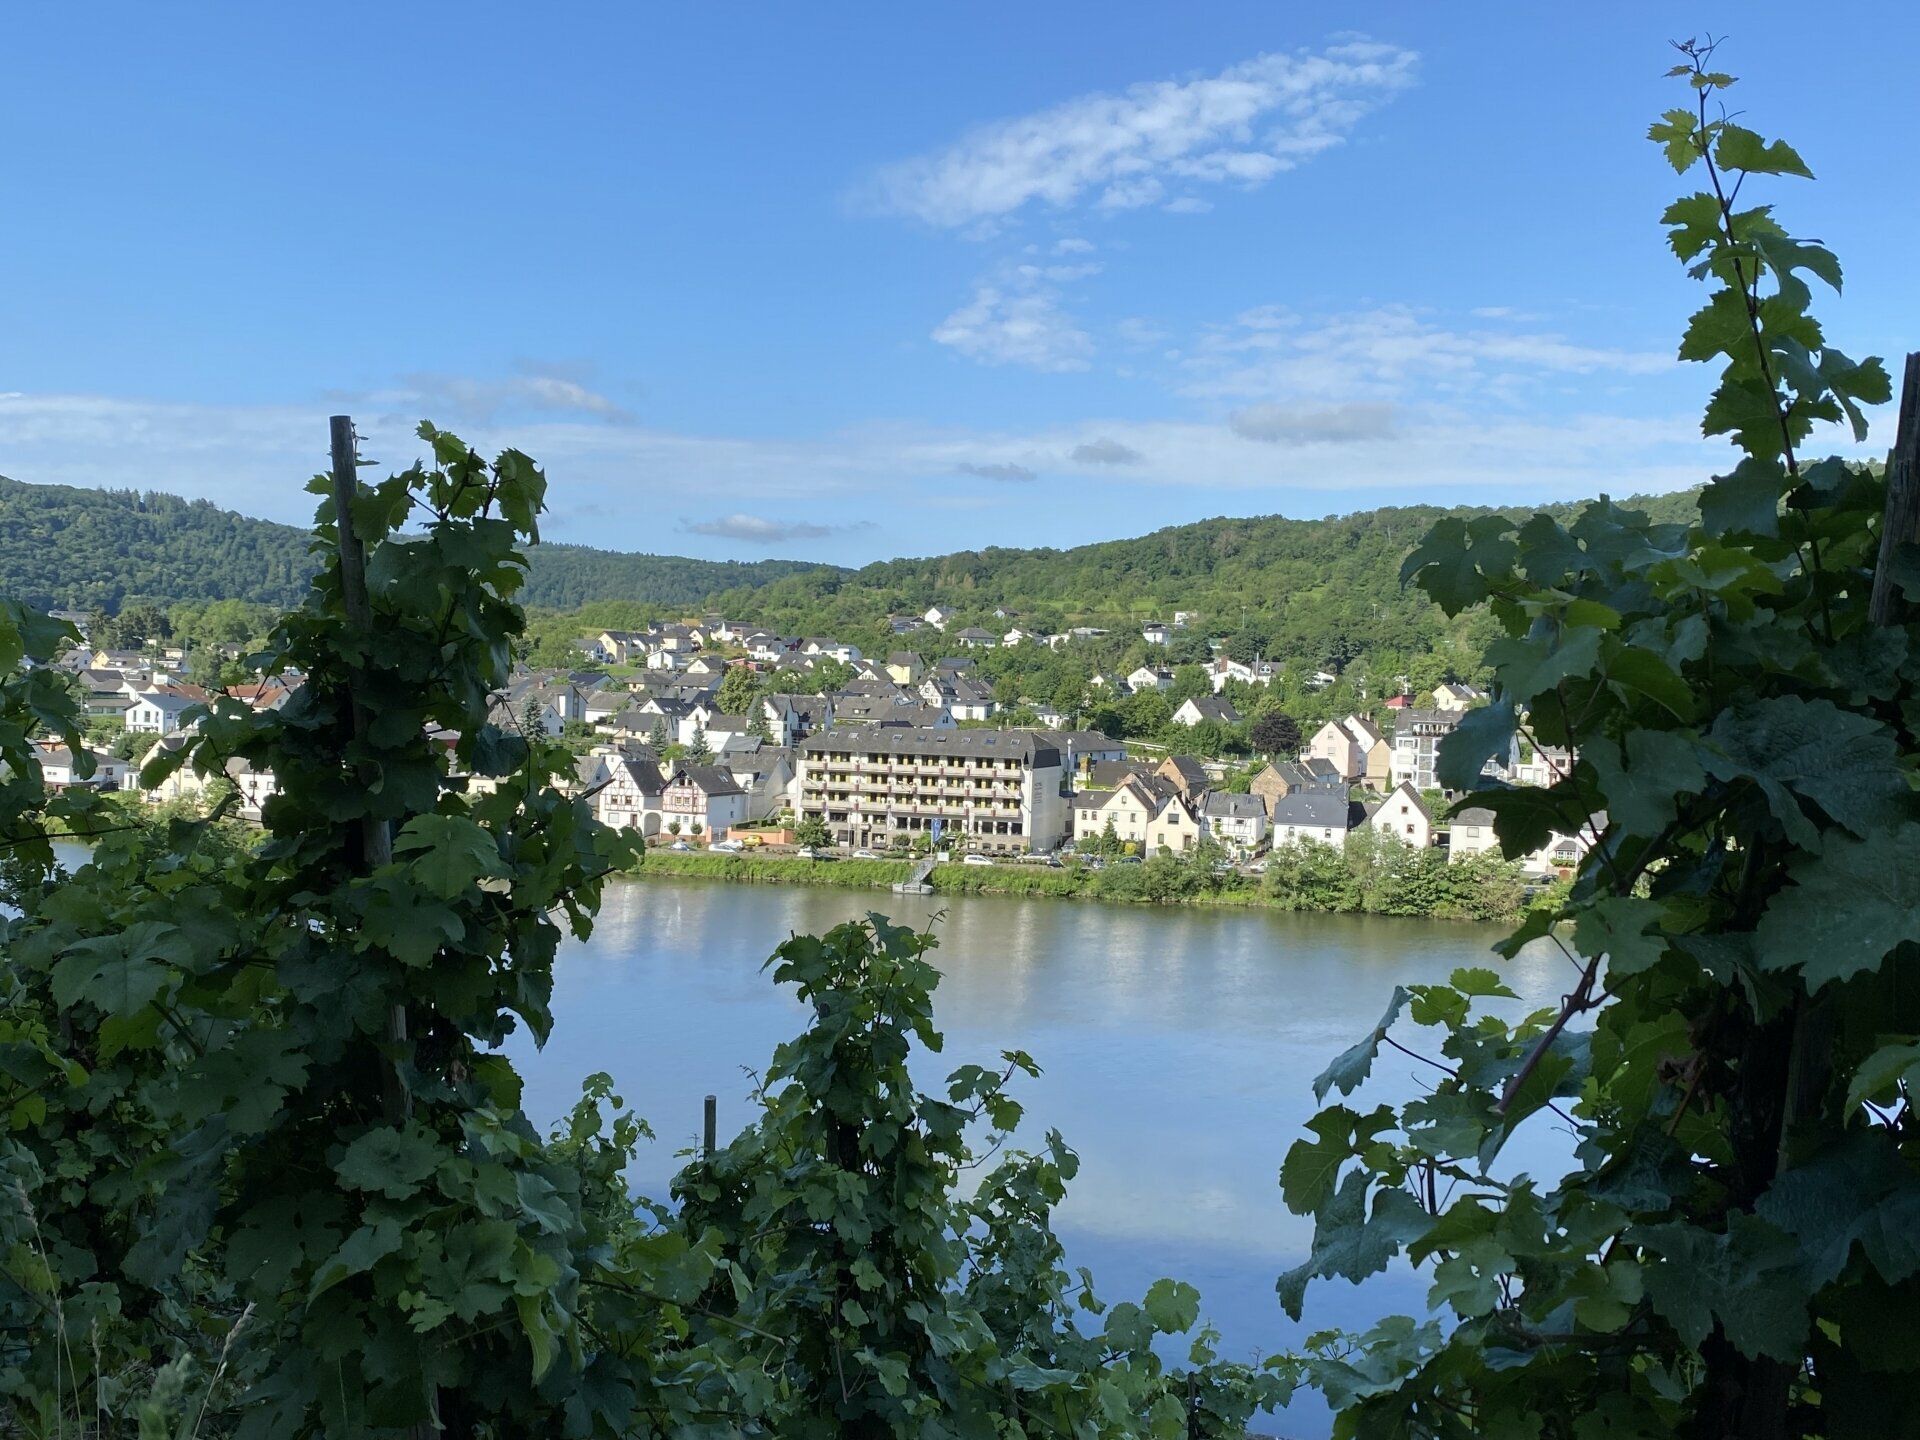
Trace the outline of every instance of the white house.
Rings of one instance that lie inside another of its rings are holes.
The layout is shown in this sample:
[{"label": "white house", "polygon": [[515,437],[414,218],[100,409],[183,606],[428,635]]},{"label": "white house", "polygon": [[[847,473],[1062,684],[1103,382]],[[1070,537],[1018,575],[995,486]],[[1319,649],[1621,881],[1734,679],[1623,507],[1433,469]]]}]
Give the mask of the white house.
[{"label": "white house", "polygon": [[1164,624],[1157,621],[1151,621],[1143,625],[1141,633],[1146,643],[1153,645],[1166,645],[1169,641],[1169,628]]},{"label": "white house", "polygon": [[1433,689],[1434,708],[1445,711],[1460,712],[1473,708],[1485,698],[1484,693],[1471,686],[1449,682],[1444,682]]},{"label": "white house", "polygon": [[992,633],[977,627],[969,627],[958,631],[955,638],[966,648],[995,649],[999,642]]},{"label": "white house", "polygon": [[1001,640],[1002,646],[1011,647],[1019,645],[1034,637],[1028,632],[1016,626],[1006,631]]},{"label": "white house", "polygon": [[1136,693],[1149,689],[1164,691],[1171,687],[1173,676],[1169,670],[1142,665],[1124,677],[1129,690]]},{"label": "white house", "polygon": [[1267,815],[1264,801],[1258,795],[1211,791],[1202,798],[1201,817],[1206,834],[1229,849],[1244,854],[1255,850],[1265,838],[1267,830]]},{"label": "white house", "polygon": [[730,749],[720,762],[746,796],[747,819],[765,818],[788,806],[792,787],[797,775],[797,766],[793,750],[763,742],[754,741]]},{"label": "white house", "polygon": [[953,609],[936,604],[928,609],[923,617],[926,623],[943,632],[954,617],[956,613]]},{"label": "white house", "polygon": [[1424,849],[1433,843],[1434,833],[1433,818],[1418,792],[1409,784],[1403,782],[1377,802],[1369,814],[1368,823],[1374,829],[1392,836],[1417,849]]},{"label": "white house", "polygon": [[1083,791],[1074,796],[1072,804],[1072,836],[1076,843],[1082,845],[1103,835],[1110,819],[1117,840],[1145,845],[1148,827],[1163,801],[1151,784],[1138,777],[1133,777],[1110,791]]},{"label": "white house", "polygon": [[683,834],[723,835],[730,826],[745,822],[748,812],[748,795],[728,771],[717,766],[683,763],[676,765],[662,792],[661,809],[665,824],[670,828],[677,820]]},{"label": "white house", "polygon": [[1191,728],[1205,721],[1212,721],[1230,726],[1239,724],[1241,720],[1239,712],[1228,702],[1216,696],[1188,698],[1173,712],[1172,722]]},{"label": "white house", "polygon": [[662,797],[665,782],[659,765],[653,760],[632,758],[618,753],[584,756],[577,770],[583,784],[595,792],[592,801],[596,818],[613,829],[637,829],[644,835],[658,834],[663,826]]},{"label": "white house", "polygon": [[83,778],[77,773],[79,762],[73,752],[63,746],[36,745],[35,750],[45,785],[56,790],[78,783],[108,790],[118,790],[124,788],[132,767],[125,761],[107,752],[95,750],[84,752],[91,755],[94,763],[91,773]]},{"label": "white house", "polygon": [[182,717],[187,710],[207,703],[208,695],[197,687],[180,685],[158,685],[133,692],[133,703],[126,712],[126,729],[131,732],[170,735],[184,728]]},{"label": "white house", "polygon": [[1450,861],[1462,860],[1491,850],[1498,851],[1499,843],[1495,828],[1495,812],[1483,808],[1476,807],[1454,812],[1449,824],[1448,857]]},{"label": "white house", "polygon": [[1274,846],[1296,841],[1312,841],[1339,846],[1355,825],[1361,808],[1344,795],[1299,788],[1273,802],[1270,821],[1270,832]]},{"label": "white house", "polygon": [[227,761],[224,768],[227,778],[235,784],[239,793],[239,812],[243,818],[256,821],[262,820],[264,804],[277,793],[277,782],[271,769],[257,769],[244,758],[234,757]]}]

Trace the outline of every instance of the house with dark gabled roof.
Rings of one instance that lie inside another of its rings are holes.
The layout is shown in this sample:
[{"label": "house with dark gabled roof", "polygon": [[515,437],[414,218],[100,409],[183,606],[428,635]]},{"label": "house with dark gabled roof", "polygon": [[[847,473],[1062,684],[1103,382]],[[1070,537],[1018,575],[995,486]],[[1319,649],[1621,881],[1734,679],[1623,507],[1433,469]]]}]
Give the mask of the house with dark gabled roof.
[{"label": "house with dark gabled roof", "polygon": [[721,835],[732,825],[743,823],[747,817],[747,794],[728,771],[719,765],[677,762],[663,790],[661,808],[665,826],[670,828],[678,821],[684,834]]},{"label": "house with dark gabled roof", "polygon": [[1206,720],[1229,726],[1239,725],[1241,718],[1240,713],[1228,702],[1216,695],[1187,698],[1174,712],[1171,718],[1174,723],[1192,727]]},{"label": "house with dark gabled roof", "polygon": [[1268,820],[1265,804],[1258,795],[1210,790],[1201,802],[1201,818],[1205,835],[1230,848],[1244,854],[1256,849],[1266,836]]},{"label": "house with dark gabled roof", "polygon": [[958,631],[955,637],[960,644],[969,648],[987,649],[996,648],[999,642],[997,636],[986,630],[976,627],[969,627]]},{"label": "house with dark gabled roof", "polygon": [[1197,795],[1210,787],[1211,779],[1202,763],[1193,757],[1184,755],[1171,755],[1164,760],[1155,773],[1169,780],[1183,793]]}]

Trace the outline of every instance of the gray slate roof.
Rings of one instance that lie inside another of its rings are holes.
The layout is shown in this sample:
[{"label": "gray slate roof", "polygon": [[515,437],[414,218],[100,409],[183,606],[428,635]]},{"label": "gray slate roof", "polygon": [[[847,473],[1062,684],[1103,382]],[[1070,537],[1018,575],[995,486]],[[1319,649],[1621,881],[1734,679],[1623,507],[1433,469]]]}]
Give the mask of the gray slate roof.
[{"label": "gray slate roof", "polygon": [[1351,830],[1364,818],[1360,806],[1343,795],[1336,795],[1316,790],[1297,790],[1275,801],[1272,813],[1272,824],[1276,829],[1283,826],[1300,826],[1324,829]]}]

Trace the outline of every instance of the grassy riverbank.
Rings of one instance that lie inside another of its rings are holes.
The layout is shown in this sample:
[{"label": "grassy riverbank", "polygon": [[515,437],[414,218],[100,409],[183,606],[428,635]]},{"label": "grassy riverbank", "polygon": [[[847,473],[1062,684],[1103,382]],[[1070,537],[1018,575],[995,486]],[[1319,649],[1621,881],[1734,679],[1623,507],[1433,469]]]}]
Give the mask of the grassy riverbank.
[{"label": "grassy riverbank", "polygon": [[[935,893],[1015,895],[1139,904],[1166,904],[1342,913],[1375,913],[1479,921],[1511,920],[1525,907],[1525,884],[1514,867],[1482,858],[1449,867],[1440,851],[1421,853],[1363,842],[1344,851],[1317,845],[1318,854],[1295,857],[1282,850],[1265,877],[1233,872],[1218,873],[1190,859],[1165,855],[1138,865],[1111,864],[1098,871],[1075,865],[1060,868],[1016,864],[935,866],[928,879]],[[644,873],[703,878],[739,883],[782,883],[883,890],[909,877],[908,862],[880,860],[809,861],[797,858],[653,851],[645,858]]]}]

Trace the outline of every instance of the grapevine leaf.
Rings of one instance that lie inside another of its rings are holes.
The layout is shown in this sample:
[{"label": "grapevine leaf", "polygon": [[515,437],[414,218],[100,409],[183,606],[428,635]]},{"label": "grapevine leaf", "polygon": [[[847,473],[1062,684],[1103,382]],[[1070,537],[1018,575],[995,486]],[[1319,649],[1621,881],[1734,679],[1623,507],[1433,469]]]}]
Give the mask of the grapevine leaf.
[{"label": "grapevine leaf", "polygon": [[1821,853],[1805,859],[1791,870],[1795,883],[1771,898],[1756,930],[1756,947],[1762,968],[1772,970],[1800,970],[1810,990],[1880,967],[1887,954],[1902,942],[1920,942],[1920,905],[1914,904],[1913,877],[1920,874],[1920,823],[1908,822],[1873,840],[1861,841],[1837,834],[1829,836]]},{"label": "grapevine leaf", "polygon": [[1816,1290],[1839,1278],[1857,1242],[1887,1283],[1900,1283],[1920,1269],[1920,1184],[1911,1177],[1884,1129],[1856,1130],[1826,1152],[1780,1176],[1756,1204],[1756,1213],[1797,1241],[1809,1287]]},{"label": "grapevine leaf", "polygon": [[192,960],[191,948],[175,926],[156,922],[139,922],[119,934],[74,942],[54,966],[51,977],[52,992],[57,1003],[68,1007],[84,999],[112,1017],[126,1018],[145,1008],[167,986],[171,973],[169,966],[185,966]]},{"label": "grapevine leaf", "polygon": [[399,1201],[415,1193],[438,1165],[443,1155],[431,1134],[415,1123],[404,1128],[378,1127],[366,1131],[348,1146],[334,1171],[349,1188],[373,1191]]},{"label": "grapevine leaf", "polygon": [[497,842],[488,830],[465,816],[431,814],[412,817],[400,830],[392,845],[395,855],[415,855],[409,871],[431,894],[443,899],[454,897],[481,879],[505,874]]},{"label": "grapevine leaf", "polygon": [[1152,1284],[1144,1297],[1143,1308],[1155,1326],[1163,1333],[1176,1334],[1188,1330],[1198,1319],[1200,1292],[1189,1284],[1163,1277]]},{"label": "grapevine leaf", "polygon": [[1671,203],[1662,215],[1661,223],[1670,227],[1669,242],[1677,258],[1684,264],[1720,240],[1721,210],[1719,202],[1710,192],[1697,192],[1692,195]]},{"label": "grapevine leaf", "polygon": [[381,1259],[399,1250],[403,1241],[399,1220],[384,1218],[362,1226],[346,1239],[334,1255],[316,1270],[309,1292],[310,1301],[347,1278],[368,1271]]},{"label": "grapevine leaf", "polygon": [[1415,582],[1451,616],[1486,598],[1491,591],[1489,577],[1496,580],[1509,574],[1519,549],[1509,534],[1515,527],[1503,517],[1495,515],[1465,520],[1449,516],[1437,522],[1417,549],[1402,563],[1401,583]]},{"label": "grapevine leaf", "polygon": [[1894,804],[1908,791],[1895,740],[1872,716],[1842,710],[1828,700],[1777,696],[1724,711],[1711,728],[1702,760],[1708,773],[1721,780],[1751,779],[1761,787],[1772,812],[1795,844],[1813,850],[1821,844],[1820,832],[1806,814],[1801,800],[1813,801],[1835,822],[1861,837],[1892,818]]},{"label": "grapevine leaf", "polygon": [[1646,649],[1622,647],[1607,659],[1605,669],[1607,683],[1618,691],[1645,696],[1682,721],[1693,718],[1696,706],[1693,691],[1673,668],[1661,657]]},{"label": "grapevine leaf", "polygon": [[1317,1212],[1333,1193],[1339,1169],[1353,1153],[1353,1127],[1359,1116],[1345,1107],[1336,1105],[1306,1121],[1306,1127],[1316,1138],[1294,1141],[1282,1163],[1280,1177],[1283,1199],[1292,1212],[1303,1215]]},{"label": "grapevine leaf", "polygon": [[1491,704],[1468,711],[1455,729],[1441,740],[1436,765],[1436,777],[1443,788],[1469,791],[1478,784],[1488,761],[1497,758],[1504,760],[1511,752],[1516,725],[1515,708],[1511,699],[1504,698]]},{"label": "grapevine leaf", "polygon": [[1659,1258],[1647,1269],[1646,1290],[1654,1310],[1669,1321],[1686,1344],[1698,1349],[1718,1321],[1732,1345],[1750,1357],[1768,1356],[1797,1363],[1803,1355],[1807,1324],[1805,1283],[1802,1277],[1799,1250],[1792,1238],[1761,1219],[1737,1211],[1729,1217],[1727,1233],[1717,1234],[1680,1221],[1630,1230],[1627,1237]]},{"label": "grapevine leaf", "polygon": [[1862,1108],[1868,1101],[1890,1097],[1896,1085],[1920,1083],[1920,1037],[1883,1037],[1874,1052],[1859,1064],[1850,1083],[1846,1104],[1847,1113],[1851,1114]]},{"label": "grapevine leaf", "polygon": [[1589,957],[1605,954],[1609,976],[1624,978],[1650,968],[1662,959],[1666,950],[1666,934],[1654,929],[1666,910],[1660,901],[1629,896],[1603,898],[1579,913],[1575,923],[1575,942],[1580,954]]},{"label": "grapevine leaf", "polygon": [[1765,460],[1745,458],[1727,475],[1715,477],[1702,491],[1699,504],[1703,527],[1710,536],[1721,538],[1733,535],[1772,537],[1778,533],[1780,499],[1790,484],[1784,466],[1776,459]]},{"label": "grapevine leaf", "polygon": [[1737,125],[1727,124],[1720,127],[1715,146],[1715,160],[1724,169],[1745,171],[1758,174],[1791,175],[1812,179],[1814,175],[1795,150],[1782,139],[1767,143],[1757,132]]},{"label": "grapevine leaf", "polygon": [[1706,361],[1752,346],[1752,322],[1742,297],[1731,290],[1720,290],[1692,317],[1679,345],[1677,358],[1684,361]]},{"label": "grapevine leaf", "polygon": [[1316,1101],[1324,1101],[1329,1089],[1337,1087],[1342,1095],[1351,1094],[1367,1077],[1380,1045],[1409,998],[1405,987],[1395,986],[1389,1006],[1381,1020],[1368,1035],[1340,1054],[1312,1083]]},{"label": "grapevine leaf", "polygon": [[1697,117],[1691,109],[1676,108],[1663,113],[1662,119],[1650,127],[1647,138],[1662,146],[1668,161],[1677,174],[1683,174],[1702,157],[1696,137]]},{"label": "grapevine leaf", "polygon": [[1364,1171],[1354,1171],[1318,1216],[1312,1248],[1308,1260],[1279,1276],[1275,1289],[1290,1319],[1299,1320],[1306,1286],[1311,1278],[1340,1276],[1357,1281],[1384,1270],[1403,1245],[1418,1240],[1433,1223],[1404,1189],[1382,1188],[1376,1196],[1371,1218],[1366,1215],[1366,1199],[1372,1181]]},{"label": "grapevine leaf", "polygon": [[1523,705],[1543,693],[1550,692],[1564,680],[1590,673],[1598,662],[1601,641],[1605,632],[1597,626],[1571,626],[1550,640],[1536,636],[1500,639],[1488,647],[1488,663],[1496,667],[1502,694]]}]

